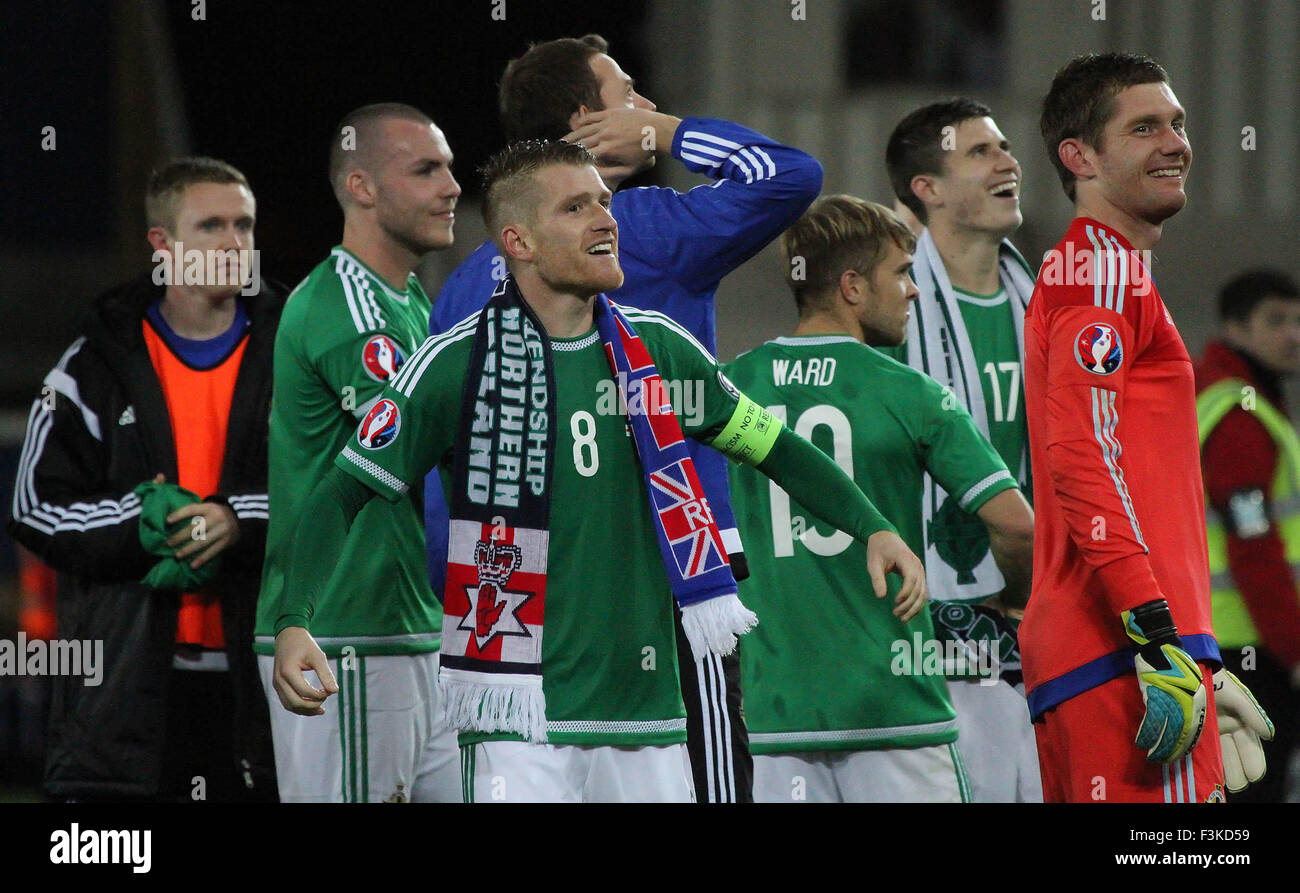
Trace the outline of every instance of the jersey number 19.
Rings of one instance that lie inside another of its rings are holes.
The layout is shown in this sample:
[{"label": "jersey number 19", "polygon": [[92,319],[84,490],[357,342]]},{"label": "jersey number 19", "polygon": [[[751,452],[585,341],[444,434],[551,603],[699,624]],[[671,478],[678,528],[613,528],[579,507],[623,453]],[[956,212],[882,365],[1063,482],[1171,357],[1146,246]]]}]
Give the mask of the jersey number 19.
[{"label": "jersey number 19", "polygon": [[[853,541],[852,535],[839,530],[829,536],[819,533],[808,519],[801,518],[791,519],[789,495],[774,482],[769,482],[774,550],[775,558],[794,556],[794,541],[795,535],[814,554],[829,558],[844,551]],[[811,442],[816,428],[823,425],[830,430],[832,438],[832,452],[834,460],[847,475],[853,478],[853,464],[850,422],[842,411],[833,406],[823,404],[810,407],[799,416],[794,426],[795,433]],[[766,408],[784,423],[787,423],[787,406],[774,405]]]}]

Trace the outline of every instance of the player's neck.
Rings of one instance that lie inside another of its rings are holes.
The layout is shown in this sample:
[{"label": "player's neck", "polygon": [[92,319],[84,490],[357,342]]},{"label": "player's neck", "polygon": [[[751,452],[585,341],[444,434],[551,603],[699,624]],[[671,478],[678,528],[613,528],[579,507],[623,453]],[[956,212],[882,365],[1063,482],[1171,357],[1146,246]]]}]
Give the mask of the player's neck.
[{"label": "player's neck", "polygon": [[796,336],[847,335],[860,342],[864,341],[862,326],[849,315],[844,315],[831,312],[820,312],[802,316],[792,334]]},{"label": "player's neck", "polygon": [[1076,217],[1085,217],[1093,219],[1124,236],[1135,250],[1153,250],[1161,236],[1163,223],[1153,223],[1136,217],[1124,210],[1102,200],[1080,194],[1075,206]]},{"label": "player's neck", "polygon": [[192,340],[207,340],[225,333],[234,322],[238,292],[220,295],[205,294],[174,285],[168,286],[160,306],[161,315],[171,329],[180,337]]},{"label": "player's neck", "polygon": [[538,318],[549,338],[572,338],[586,334],[594,324],[595,294],[582,296],[572,292],[554,289],[528,268],[514,274],[519,291]]},{"label": "player's neck", "polygon": [[406,290],[409,276],[419,264],[421,257],[393,240],[366,221],[346,220],[341,246],[356,257],[398,293]]},{"label": "player's neck", "polygon": [[930,232],[952,286],[965,292],[982,295],[992,295],[1000,289],[999,263],[999,248],[1003,237],[999,234],[957,227],[943,220],[931,218]]}]

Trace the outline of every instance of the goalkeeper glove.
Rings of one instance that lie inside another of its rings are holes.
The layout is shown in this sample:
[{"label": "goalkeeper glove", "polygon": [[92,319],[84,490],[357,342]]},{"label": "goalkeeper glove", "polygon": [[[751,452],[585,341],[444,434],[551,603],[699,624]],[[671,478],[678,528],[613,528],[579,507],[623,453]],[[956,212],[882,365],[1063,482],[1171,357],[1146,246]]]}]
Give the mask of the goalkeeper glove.
[{"label": "goalkeeper glove", "polygon": [[1272,740],[1275,726],[1248,688],[1229,670],[1222,668],[1213,674],[1214,691],[1226,786],[1230,792],[1237,793],[1264,776],[1266,767],[1261,740]]},{"label": "goalkeeper glove", "polygon": [[1148,759],[1165,763],[1174,762],[1192,749],[1200,736],[1206,716],[1207,698],[1200,670],[1193,658],[1183,649],[1166,601],[1158,599],[1120,613],[1126,633],[1138,650],[1135,660],[1138,682],[1146,710],[1135,741],[1136,745],[1146,750]]}]

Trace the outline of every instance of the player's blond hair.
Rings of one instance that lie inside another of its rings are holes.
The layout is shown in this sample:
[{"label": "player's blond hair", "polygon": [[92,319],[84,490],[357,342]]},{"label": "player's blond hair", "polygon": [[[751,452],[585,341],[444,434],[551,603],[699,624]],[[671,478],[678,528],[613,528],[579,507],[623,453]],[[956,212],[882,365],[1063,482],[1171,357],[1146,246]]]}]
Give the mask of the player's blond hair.
[{"label": "player's blond hair", "polygon": [[210,157],[193,156],[172,159],[151,174],[146,190],[145,199],[146,225],[151,228],[161,227],[170,231],[175,230],[180,203],[185,191],[189,186],[200,183],[233,184],[242,185],[251,192],[251,188],[244,174],[229,163]]},{"label": "player's blond hair", "polygon": [[811,310],[821,309],[827,295],[835,289],[843,273],[849,269],[870,278],[876,267],[885,257],[891,243],[911,253],[916,246],[916,237],[902,220],[891,210],[879,204],[846,194],[834,194],[821,197],[780,237],[779,247],[787,283],[794,296],[801,315]]}]

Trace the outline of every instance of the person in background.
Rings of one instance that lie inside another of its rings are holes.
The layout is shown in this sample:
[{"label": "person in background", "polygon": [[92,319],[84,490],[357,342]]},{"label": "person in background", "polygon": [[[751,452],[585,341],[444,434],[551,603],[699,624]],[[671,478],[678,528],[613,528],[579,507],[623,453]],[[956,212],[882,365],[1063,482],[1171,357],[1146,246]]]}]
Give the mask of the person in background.
[{"label": "person in background", "polygon": [[145,198],[149,242],[158,265],[153,273],[109,291],[98,298],[80,334],[50,371],[30,413],[9,524],[11,535],[59,573],[58,636],[62,641],[103,642],[100,684],[73,674],[55,676],[44,784],[49,797],[80,800],[276,800],[276,785],[266,702],[259,689],[252,649],[253,620],[267,529],[267,419],[270,411],[272,351],[283,295],[258,279],[254,242],[256,202],[244,174],[222,160],[194,157],[170,161],[151,176]]},{"label": "person in background", "polygon": [[274,506],[259,604],[255,646],[271,715],[281,796],[287,802],[447,801],[459,798],[459,753],[454,732],[443,722],[434,689],[443,611],[428,584],[420,500],[413,495],[392,505],[378,500],[357,517],[353,545],[338,556],[315,613],[313,627],[343,686],[332,717],[300,716],[281,709],[272,682],[275,625],[282,605],[286,555],[306,497],[390,381],[424,340],[431,305],[414,271],[426,253],[451,247],[460,188],[450,169],[454,158],[442,131],[420,110],[398,102],[363,106],[346,114],[330,137],[329,179],[344,215],[342,239],[291,293],[274,353],[276,397],[270,424],[270,498]]},{"label": "person in background", "polygon": [[[1023,221],[1019,203],[1021,168],[986,104],[961,96],[914,109],[897,124],[887,144],[886,167],[899,205],[918,223],[913,272],[920,294],[909,318],[907,343],[884,352],[939,381],[952,401],[968,411],[982,435],[992,443],[1027,498],[1031,492],[1023,380],[1023,318],[1033,287],[1033,275],[1010,239]],[[1041,801],[1039,773],[1028,710],[1019,684],[1016,630],[1028,597],[1033,554],[1028,546],[1018,561],[996,562],[984,525],[927,473],[920,505],[927,571],[932,587],[931,611],[940,637],[967,640],[977,631],[1003,656],[999,682],[986,686],[956,675],[949,683],[975,802]]]},{"label": "person in background", "polygon": [[[741,596],[762,618],[741,658],[755,767],[755,799],[760,802],[826,802],[969,801],[973,795],[961,759],[964,748],[941,668],[899,656],[938,645],[929,610],[910,616],[873,597],[860,571],[863,549],[843,533],[816,528],[796,499],[741,465],[731,469],[732,498],[755,572],[740,585]],[[920,504],[924,476],[932,475],[982,524],[999,564],[1024,565],[1013,577],[1026,582],[1034,518],[1012,475],[963,407],[949,405],[947,392],[935,380],[888,357],[874,347],[901,344],[918,291],[910,275],[915,237],[903,222],[882,206],[848,195],[822,196],[780,239],[782,258],[804,258],[804,277],[786,276],[800,313],[794,332],[745,353],[724,368],[734,385],[828,453],[894,523],[910,548],[920,552],[923,525]],[[1012,767],[1023,764],[1023,754],[1005,747],[997,757]],[[997,682],[987,675],[1001,657],[985,647],[985,687]],[[1002,684],[1027,728],[1024,699]],[[962,661],[962,676],[976,679],[972,661]]]},{"label": "person in background", "polygon": [[1295,745],[1300,711],[1300,609],[1295,568],[1300,566],[1300,440],[1287,413],[1284,380],[1300,370],[1300,293],[1294,280],[1278,270],[1260,270],[1240,274],[1224,285],[1218,296],[1219,334],[1207,346],[1196,367],[1197,409],[1206,497],[1212,619],[1224,664],[1246,681],[1274,721],[1276,735],[1263,749],[1272,772],[1233,799],[1257,802],[1281,802],[1285,796],[1287,760]]}]

